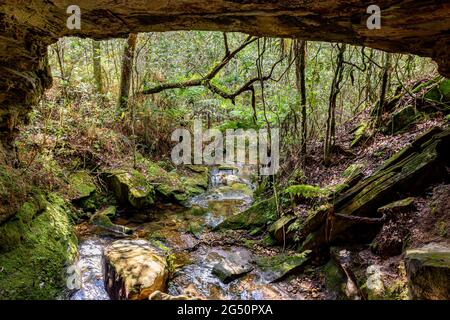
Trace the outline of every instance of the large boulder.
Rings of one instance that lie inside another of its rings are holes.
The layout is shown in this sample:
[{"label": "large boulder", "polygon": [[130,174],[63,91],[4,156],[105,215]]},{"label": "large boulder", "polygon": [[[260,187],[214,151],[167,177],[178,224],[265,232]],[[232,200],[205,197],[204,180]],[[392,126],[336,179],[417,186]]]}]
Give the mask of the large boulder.
[{"label": "large boulder", "polygon": [[450,300],[450,246],[447,244],[432,243],[417,249],[406,250],[405,261],[408,279],[408,283],[411,299]]},{"label": "large boulder", "polygon": [[96,190],[96,186],[92,177],[87,173],[82,171],[71,174],[69,177],[69,186],[72,192],[72,200],[81,200],[87,198],[93,194]]},{"label": "large boulder", "polygon": [[104,175],[110,189],[114,194],[119,202],[124,205],[127,205],[138,209],[152,205],[155,201],[155,191],[153,186],[148,181],[144,175],[134,169],[117,169],[106,172]]},{"label": "large boulder", "polygon": [[111,298],[115,300],[138,300],[147,299],[154,291],[164,291],[168,275],[168,269],[166,261],[148,241],[142,240],[119,240],[114,242],[109,246],[104,249],[104,262],[103,267],[105,288]]},{"label": "large boulder", "polygon": [[238,229],[242,229],[254,231],[258,230],[268,225],[276,220],[277,214],[276,201],[274,197],[264,200],[252,205],[251,207],[244,211],[227,218],[224,221],[214,228],[215,230],[228,229],[236,230]]},{"label": "large boulder", "polygon": [[300,253],[289,254],[285,253],[280,254],[275,256],[271,256],[259,257],[255,259],[256,264],[261,268],[262,272],[262,276],[265,281],[270,282],[275,282],[281,280],[285,277],[298,271],[305,266],[305,265],[310,259],[310,255],[311,251],[307,250]]},{"label": "large boulder", "polygon": [[73,263],[77,254],[77,239],[74,232],[72,221],[76,214],[69,203],[56,194],[50,194],[46,196],[37,195],[25,202],[15,216],[7,222],[0,225],[0,300],[11,299],[55,299],[61,296],[66,286],[65,267]]},{"label": "large boulder", "polygon": [[213,266],[212,273],[218,277],[222,282],[226,284],[250,272],[253,268],[250,263],[251,257],[248,251],[244,250],[237,250],[234,252],[229,254],[216,264]]}]

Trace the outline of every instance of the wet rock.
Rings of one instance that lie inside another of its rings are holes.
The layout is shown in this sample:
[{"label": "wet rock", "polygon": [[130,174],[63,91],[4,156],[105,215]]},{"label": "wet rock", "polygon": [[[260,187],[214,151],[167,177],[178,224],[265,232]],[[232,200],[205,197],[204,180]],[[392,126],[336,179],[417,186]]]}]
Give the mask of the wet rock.
[{"label": "wet rock", "polygon": [[253,205],[249,208],[242,212],[227,218],[213,230],[230,229],[234,230],[239,229],[252,230],[261,228],[267,225],[276,220],[276,203],[274,197],[261,201]]},{"label": "wet rock", "polygon": [[114,242],[109,246],[104,249],[104,276],[105,288],[112,300],[139,300],[146,299],[155,291],[163,291],[165,287],[168,276],[168,270],[166,260],[152,247],[148,241],[142,240],[119,240]]},{"label": "wet rock", "polygon": [[175,296],[164,293],[160,291],[155,291],[149,296],[149,300],[167,300],[171,301],[182,300],[200,300],[199,298],[187,296],[188,295],[181,295]]},{"label": "wet rock", "polygon": [[307,250],[301,253],[289,254],[282,254],[274,256],[268,257],[260,257],[255,260],[256,264],[260,267],[263,272],[263,278],[268,282],[275,282],[282,279],[287,276],[299,270],[309,261],[311,250]]},{"label": "wet rock", "polygon": [[127,227],[115,224],[109,219],[113,218],[116,214],[116,209],[114,206],[110,206],[98,211],[90,218],[90,223],[95,226],[99,228],[103,231],[106,231],[106,234],[115,236],[120,237],[125,237],[131,235],[133,232],[133,230]]},{"label": "wet rock", "polygon": [[367,292],[367,296],[369,300],[380,300],[384,298],[385,288],[383,280],[383,276],[381,266],[377,265],[372,265],[367,268],[366,273],[367,277],[366,281],[365,286]]},{"label": "wet rock", "polygon": [[104,175],[108,183],[109,187],[116,197],[119,202],[121,203],[138,209],[152,205],[155,201],[155,194],[154,187],[148,183],[147,179],[140,173],[136,170],[132,169],[116,169],[108,172]]},{"label": "wet rock", "polygon": [[237,250],[223,258],[222,261],[214,265],[212,272],[215,275],[224,283],[226,284],[244,275],[254,269],[250,263],[251,259],[250,254],[246,251]]},{"label": "wet rock", "polygon": [[411,299],[450,300],[450,245],[442,243],[431,243],[420,248],[408,250],[406,251],[405,262],[408,280],[408,283]]}]

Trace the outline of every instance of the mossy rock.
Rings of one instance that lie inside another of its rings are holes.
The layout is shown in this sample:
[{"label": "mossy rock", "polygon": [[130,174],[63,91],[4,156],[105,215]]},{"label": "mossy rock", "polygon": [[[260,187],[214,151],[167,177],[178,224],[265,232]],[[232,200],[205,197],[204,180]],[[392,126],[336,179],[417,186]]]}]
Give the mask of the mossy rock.
[{"label": "mossy rock", "polygon": [[391,118],[386,125],[385,132],[392,134],[396,134],[409,128],[409,126],[417,121],[421,116],[421,115],[412,105],[408,105],[398,110],[391,115]]},{"label": "mossy rock", "polygon": [[75,215],[70,204],[56,194],[50,194],[46,197],[40,196],[26,203],[14,218],[0,227],[2,248],[0,258],[0,299],[55,299],[61,296],[66,285],[65,272],[65,267],[73,262],[77,253],[77,241],[71,219]]},{"label": "mossy rock", "polygon": [[415,299],[450,300],[450,248],[447,244],[431,243],[420,248],[408,250],[405,256],[405,262],[411,298]]},{"label": "mossy rock", "polygon": [[242,212],[227,218],[215,228],[215,230],[224,229],[242,229],[249,230],[266,226],[276,220],[277,214],[277,210],[275,198],[271,196],[271,198],[264,200],[252,205],[251,207],[246,210]]},{"label": "mossy rock", "polygon": [[192,172],[187,176],[182,176],[181,178],[187,197],[191,197],[205,192],[207,190],[209,183],[209,171],[207,167],[195,166],[196,169],[194,170],[191,169]]},{"label": "mossy rock", "polygon": [[275,282],[281,280],[287,276],[297,271],[305,265],[309,261],[311,252],[312,251],[308,250],[301,253],[289,254],[284,253],[279,255],[268,257],[259,257],[255,259],[256,264],[260,267],[263,272],[263,277],[266,281],[271,282]]},{"label": "mossy rock", "polygon": [[425,99],[431,100],[437,102],[445,103],[449,103],[450,101],[450,79],[444,79],[427,92],[424,96]]},{"label": "mossy rock", "polygon": [[92,195],[96,190],[96,186],[92,177],[88,173],[84,171],[80,171],[72,174],[69,177],[69,181],[70,187],[74,192],[73,200],[78,200],[86,198]]},{"label": "mossy rock", "polygon": [[359,174],[363,172],[361,171],[365,168],[365,164],[356,163],[349,165],[344,171],[341,176],[347,179],[351,179],[358,175]]},{"label": "mossy rock", "polygon": [[363,122],[354,130],[354,134],[350,147],[352,148],[358,145],[366,136],[366,131],[368,127],[368,123],[367,122]]},{"label": "mossy rock", "polygon": [[221,194],[225,194],[229,193],[238,192],[250,197],[254,196],[253,195],[253,191],[250,186],[244,183],[234,183],[230,186],[221,186],[214,189],[214,193]]},{"label": "mossy rock", "polygon": [[110,206],[96,212],[90,219],[90,223],[105,232],[102,232],[110,235],[122,237],[128,236],[132,234],[133,230],[127,227],[119,225],[114,224],[111,220],[116,214],[116,209],[114,206]]},{"label": "mossy rock", "polygon": [[299,218],[288,227],[288,233],[295,232],[296,236],[296,241],[303,241],[306,237],[319,228],[324,225],[326,220],[327,216],[333,208],[333,206],[327,203],[315,208],[309,210],[308,214],[306,218]]},{"label": "mossy rock", "polygon": [[377,212],[381,213],[390,212],[394,213],[411,210],[414,209],[414,204],[415,198],[413,197],[409,197],[407,198],[395,201],[379,208],[378,208]]},{"label": "mossy rock", "polygon": [[155,203],[155,192],[154,188],[141,173],[133,169],[118,169],[107,172],[105,175],[110,189],[121,204],[130,206],[138,209],[150,206]]},{"label": "mossy rock", "polygon": [[30,186],[20,174],[18,171],[6,165],[0,165],[0,224],[7,220],[16,214],[19,209],[26,198],[30,188]]},{"label": "mossy rock", "polygon": [[322,270],[325,277],[325,284],[328,290],[333,293],[335,299],[346,299],[345,291],[346,283],[347,279],[345,274],[337,264],[334,260],[330,259],[328,263],[324,265]]},{"label": "mossy rock", "polygon": [[155,187],[156,193],[158,198],[163,202],[170,202],[185,203],[188,197],[186,190],[180,177],[176,171],[168,172],[158,164],[151,161],[142,157],[139,161],[142,163],[145,169],[145,174],[147,181]]},{"label": "mossy rock", "polygon": [[[401,194],[413,195],[422,193],[430,184],[441,181],[446,175],[446,168],[450,154],[450,128],[443,131],[432,130],[419,138],[410,146],[396,154],[375,173],[361,181],[338,197],[334,202],[334,212],[343,215],[362,216],[376,218],[380,217],[377,209],[389,203],[398,199]],[[352,242],[371,241],[380,230],[381,224],[360,224],[344,219],[335,219],[332,230],[328,235],[328,241],[343,241]],[[324,246],[327,238],[323,235],[315,240],[323,239]]]}]

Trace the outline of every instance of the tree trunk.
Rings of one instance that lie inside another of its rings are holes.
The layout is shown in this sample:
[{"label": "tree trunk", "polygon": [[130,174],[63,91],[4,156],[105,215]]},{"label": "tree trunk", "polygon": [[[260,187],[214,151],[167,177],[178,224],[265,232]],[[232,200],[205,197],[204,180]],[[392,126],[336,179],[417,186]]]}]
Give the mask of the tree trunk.
[{"label": "tree trunk", "polygon": [[132,65],[133,63],[134,55],[137,39],[137,34],[130,34],[128,37],[127,42],[124,49],[122,60],[122,66],[120,87],[119,100],[119,107],[123,109],[127,109],[128,105],[128,101],[131,82]]},{"label": "tree trunk", "polygon": [[389,53],[383,53],[385,59],[385,63],[383,69],[382,80],[380,92],[380,96],[377,113],[377,118],[376,123],[377,127],[379,126],[381,122],[381,118],[384,111],[387,90],[389,86],[389,81],[391,66],[391,54]]},{"label": "tree trunk", "polygon": [[336,103],[338,95],[340,92],[340,85],[343,79],[344,61],[344,55],[347,45],[343,44],[337,47],[339,51],[338,53],[335,72],[331,88],[329,102],[328,115],[326,127],[326,133],[324,147],[324,164],[328,166],[331,161],[331,151],[333,146],[335,142],[335,119]]},{"label": "tree trunk", "polygon": [[96,86],[96,90],[98,94],[103,94],[103,88],[101,61],[101,46],[100,42],[93,40],[92,41],[92,47],[93,63],[94,81]]},{"label": "tree trunk", "polygon": [[301,123],[301,155],[302,165],[305,166],[307,139],[307,111],[306,88],[306,48],[307,44],[306,41],[295,40],[294,47],[295,45],[296,65],[296,83],[297,89],[299,93],[300,99]]}]

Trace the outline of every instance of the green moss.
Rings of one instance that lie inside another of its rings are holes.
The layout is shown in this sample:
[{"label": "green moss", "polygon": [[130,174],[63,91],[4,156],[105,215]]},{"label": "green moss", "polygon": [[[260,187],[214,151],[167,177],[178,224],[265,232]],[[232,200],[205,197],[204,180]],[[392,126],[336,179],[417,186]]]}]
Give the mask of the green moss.
[{"label": "green moss", "polygon": [[118,201],[136,208],[142,208],[151,205],[155,202],[155,191],[153,186],[149,184],[146,178],[136,170],[132,169],[124,170],[117,169],[119,170],[114,170],[107,173],[107,180],[111,189],[115,195]]},{"label": "green moss", "polygon": [[199,172],[194,172],[189,176],[185,176],[181,178],[182,180],[183,185],[186,191],[187,196],[189,197],[200,194],[206,191],[207,188],[209,183],[209,175],[207,170],[202,170],[198,169]]},{"label": "green moss", "polygon": [[332,259],[323,267],[323,273],[324,271],[326,285],[328,289],[336,294],[338,298],[345,298],[345,293],[344,295],[345,290],[346,276]]},{"label": "green moss", "polygon": [[224,170],[228,171],[229,170],[236,171],[240,170],[237,167],[229,165],[222,165],[218,167],[218,170],[222,170],[226,171]]},{"label": "green moss", "polygon": [[83,171],[80,171],[69,176],[69,180],[70,188],[75,192],[74,199],[80,199],[88,197],[96,190],[96,186],[91,176],[87,173]]},{"label": "green moss", "polygon": [[342,174],[343,177],[349,179],[353,178],[354,177],[362,172],[362,170],[365,166],[366,165],[362,164],[354,163],[356,164],[351,164]]},{"label": "green moss", "polygon": [[221,229],[243,229],[250,230],[258,227],[262,227],[267,225],[276,220],[277,215],[277,211],[275,199],[272,196],[271,198],[264,200],[252,205],[251,207],[246,210],[242,212],[227,218],[220,224],[215,228],[216,230]]},{"label": "green moss", "polygon": [[253,195],[253,191],[252,190],[247,184],[241,183],[235,183],[231,185],[232,190],[241,192],[246,195],[251,196]]},{"label": "green moss", "polygon": [[427,92],[424,96],[424,98],[430,100],[438,102],[449,102],[450,100],[450,80],[448,79],[444,79]]},{"label": "green moss", "polygon": [[390,120],[386,125],[386,132],[388,133],[395,134],[407,129],[410,125],[418,120],[421,116],[413,106],[408,105],[393,113]]},{"label": "green moss", "polygon": [[362,122],[357,128],[354,133],[354,137],[351,143],[351,147],[354,147],[359,144],[364,137],[365,135],[366,130],[368,127],[368,123],[366,122]]},{"label": "green moss", "polygon": [[[0,295],[0,299],[54,299],[60,295],[65,286],[65,266],[75,258],[77,249],[77,241],[73,229],[70,213],[72,209],[64,200],[55,194],[50,194],[46,200],[41,199],[34,203],[42,202],[43,208],[30,203],[24,204],[16,220],[6,223],[2,228],[15,228],[20,236],[20,241],[9,241],[10,245],[7,248],[3,247],[0,256]],[[1,242],[8,241],[2,231],[3,237]],[[14,232],[8,234],[14,237]],[[13,223],[12,227],[7,225]]]},{"label": "green moss", "polygon": [[284,253],[279,255],[268,257],[259,257],[255,259],[256,264],[260,267],[263,272],[267,273],[266,278],[271,281],[276,281],[282,278],[304,266],[309,260],[311,252],[309,249],[301,253],[291,254],[286,254]]}]

